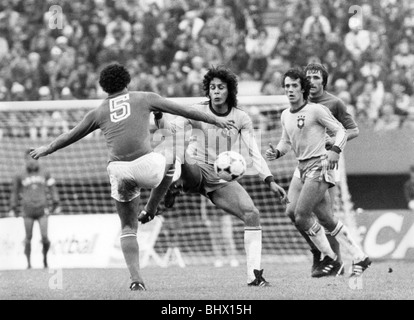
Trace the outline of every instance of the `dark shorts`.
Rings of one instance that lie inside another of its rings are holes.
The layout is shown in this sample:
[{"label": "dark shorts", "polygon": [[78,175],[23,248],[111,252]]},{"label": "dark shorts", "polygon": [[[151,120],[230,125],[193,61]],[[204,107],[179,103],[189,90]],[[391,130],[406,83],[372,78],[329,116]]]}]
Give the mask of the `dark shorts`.
[{"label": "dark shorts", "polygon": [[47,214],[47,209],[46,209],[43,207],[39,208],[23,208],[23,217],[28,218],[30,218],[36,220],[41,218]]},{"label": "dark shorts", "polygon": [[229,182],[219,178],[214,169],[214,166],[209,164],[189,164],[185,163],[187,164],[182,165],[182,175],[184,182],[184,191],[192,193],[199,193],[208,198],[210,198],[210,194],[217,190],[230,185],[239,183],[237,181],[233,181]]}]

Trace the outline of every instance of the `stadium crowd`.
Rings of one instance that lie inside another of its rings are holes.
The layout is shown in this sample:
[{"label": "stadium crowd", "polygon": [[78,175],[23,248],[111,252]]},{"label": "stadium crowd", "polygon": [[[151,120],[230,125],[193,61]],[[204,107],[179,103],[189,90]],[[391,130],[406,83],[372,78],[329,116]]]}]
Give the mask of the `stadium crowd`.
[{"label": "stadium crowd", "polygon": [[[199,1],[181,0],[57,0],[62,16],[58,16],[51,8],[57,1],[17,0],[0,0],[0,101],[62,100],[67,99],[94,99],[104,97],[96,80],[103,65],[115,60],[126,65],[132,76],[131,90],[153,91],[167,97],[202,96],[201,81],[209,65],[225,64],[244,80],[262,81],[261,94],[284,94],[280,82],[281,74],[291,66],[302,66],[315,61],[325,63],[331,75],[327,88],[344,100],[360,125],[370,125],[379,130],[414,127],[414,2],[407,0],[363,0],[361,16],[352,16],[348,2],[344,0],[310,0],[304,1],[282,0],[203,0]],[[283,10],[283,16],[271,25],[264,18],[264,14]]]}]

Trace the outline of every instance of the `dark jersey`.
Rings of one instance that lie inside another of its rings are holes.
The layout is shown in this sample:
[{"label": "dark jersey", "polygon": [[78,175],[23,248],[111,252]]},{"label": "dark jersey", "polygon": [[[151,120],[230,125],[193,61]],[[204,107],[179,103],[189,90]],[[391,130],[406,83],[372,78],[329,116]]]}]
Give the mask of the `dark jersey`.
[{"label": "dark jersey", "polygon": [[24,213],[27,215],[40,215],[53,204],[57,204],[59,200],[57,190],[55,184],[55,180],[46,172],[39,171],[35,172],[27,172],[22,175],[16,176],[13,182],[11,193],[11,199],[10,201],[12,210],[16,211],[20,203]]},{"label": "dark jersey", "polygon": [[152,150],[150,142],[150,113],[154,111],[162,111],[194,119],[211,123],[215,123],[216,119],[214,117],[193,108],[183,108],[153,93],[141,92],[129,92],[126,90],[116,95],[112,95],[105,99],[99,107],[89,112],[78,125],[69,132],[58,137],[52,145],[52,152],[65,147],[79,140],[97,129],[101,129],[105,138],[109,155],[109,162],[116,161],[132,161],[144,155],[149,154]]},{"label": "dark jersey", "polygon": [[414,182],[410,180],[408,180],[404,185],[403,189],[404,191],[404,195],[405,197],[407,202],[414,200]]},{"label": "dark jersey", "polygon": [[345,129],[353,129],[357,128],[357,125],[353,118],[347,111],[346,106],[342,100],[329,93],[325,91],[323,95],[319,97],[315,98],[309,97],[309,101],[315,103],[321,104],[327,107],[331,112],[336,119],[343,125]]}]

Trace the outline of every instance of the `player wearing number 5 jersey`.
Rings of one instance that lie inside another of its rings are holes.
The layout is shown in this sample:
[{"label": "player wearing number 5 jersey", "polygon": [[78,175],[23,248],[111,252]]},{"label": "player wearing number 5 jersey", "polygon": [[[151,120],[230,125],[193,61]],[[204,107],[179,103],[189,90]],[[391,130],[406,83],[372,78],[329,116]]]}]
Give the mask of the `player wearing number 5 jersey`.
[{"label": "player wearing number 5 jersey", "polygon": [[104,135],[108,149],[109,163],[107,169],[111,185],[111,195],[115,202],[121,222],[121,247],[130,273],[131,283],[130,289],[134,291],[141,291],[146,290],[139,268],[139,249],[137,240],[139,200],[141,188],[154,188],[158,186],[166,173],[167,164],[164,156],[153,152],[150,143],[150,112],[165,112],[212,124],[222,128],[229,129],[233,127],[231,122],[190,107],[185,108],[154,93],[146,92],[129,92],[127,88],[131,80],[130,73],[120,64],[111,64],[101,71],[99,83],[108,96],[99,107],[91,111],[70,131],[61,135],[49,144],[32,150],[30,154],[35,159],[49,155],[76,142],[97,129],[101,129]]}]

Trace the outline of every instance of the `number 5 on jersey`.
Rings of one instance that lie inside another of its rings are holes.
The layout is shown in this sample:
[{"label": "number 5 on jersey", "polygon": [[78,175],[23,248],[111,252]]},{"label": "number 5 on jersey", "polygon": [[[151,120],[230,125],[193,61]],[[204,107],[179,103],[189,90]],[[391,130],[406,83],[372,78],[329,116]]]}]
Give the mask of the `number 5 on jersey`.
[{"label": "number 5 on jersey", "polygon": [[109,104],[110,108],[110,118],[112,122],[117,123],[126,119],[131,115],[131,107],[129,102],[129,94],[126,94],[110,100]]}]

